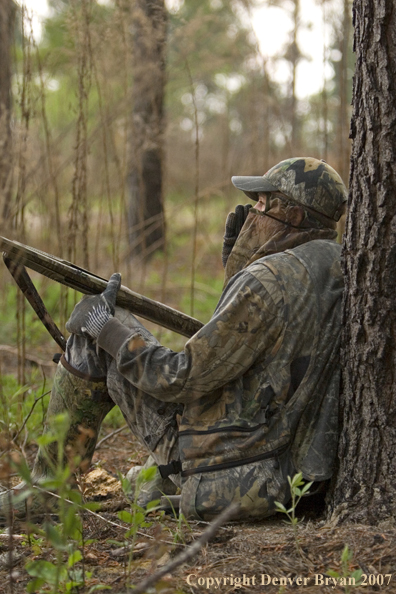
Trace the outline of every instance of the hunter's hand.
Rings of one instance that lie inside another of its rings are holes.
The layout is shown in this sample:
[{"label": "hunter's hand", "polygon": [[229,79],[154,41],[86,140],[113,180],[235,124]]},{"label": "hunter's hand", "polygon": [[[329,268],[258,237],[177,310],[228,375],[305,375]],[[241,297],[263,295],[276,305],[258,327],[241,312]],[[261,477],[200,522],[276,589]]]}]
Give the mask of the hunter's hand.
[{"label": "hunter's hand", "polygon": [[223,240],[222,259],[223,268],[225,268],[228,258],[233,248],[239,234],[243,226],[251,208],[252,204],[246,204],[245,206],[241,205],[237,205],[234,212],[229,213],[226,220],[225,233]]},{"label": "hunter's hand", "polygon": [[90,296],[85,298],[77,304],[72,313],[70,318],[66,324],[66,329],[71,333],[90,337],[96,339],[99,335],[103,327],[110,318],[113,317],[115,310],[116,297],[121,284],[121,275],[118,273],[114,273],[109,280],[106,289],[99,295]]}]

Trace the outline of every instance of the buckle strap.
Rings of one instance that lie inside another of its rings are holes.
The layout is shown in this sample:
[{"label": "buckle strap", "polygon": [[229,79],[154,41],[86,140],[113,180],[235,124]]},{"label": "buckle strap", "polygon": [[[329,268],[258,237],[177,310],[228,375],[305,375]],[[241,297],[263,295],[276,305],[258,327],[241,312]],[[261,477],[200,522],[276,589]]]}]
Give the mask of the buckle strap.
[{"label": "buckle strap", "polygon": [[180,460],[172,460],[169,464],[163,465],[159,465],[158,467],[160,474],[163,479],[168,478],[170,475],[175,474],[179,474],[182,470],[182,465]]},{"label": "buckle strap", "polygon": [[268,452],[245,458],[235,460],[231,460],[209,466],[196,467],[182,471],[181,475],[183,479],[196,474],[218,471],[232,468],[264,460],[270,458],[275,458],[275,462],[277,463],[279,469],[279,456],[286,452],[290,446],[288,442],[286,444]]},{"label": "buckle strap", "polygon": [[71,366],[67,361],[63,353],[59,361],[64,368],[70,373],[75,376],[87,381],[102,382],[106,383],[107,378],[106,376],[100,377],[95,377],[80,371]]}]

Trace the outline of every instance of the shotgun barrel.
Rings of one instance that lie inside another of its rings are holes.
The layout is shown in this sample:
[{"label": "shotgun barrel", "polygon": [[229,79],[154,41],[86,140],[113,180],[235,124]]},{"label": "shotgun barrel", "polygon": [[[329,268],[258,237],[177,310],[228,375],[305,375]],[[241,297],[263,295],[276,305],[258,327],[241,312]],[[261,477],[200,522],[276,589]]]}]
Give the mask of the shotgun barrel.
[{"label": "shotgun barrel", "polygon": [[[100,294],[105,288],[108,281],[72,263],[23,244],[0,236],[0,248],[6,254],[7,258],[19,265],[24,266],[64,285],[85,294]],[[161,303],[141,295],[122,285],[117,295],[117,305],[122,307],[143,318],[189,338],[204,325],[198,320]]]}]

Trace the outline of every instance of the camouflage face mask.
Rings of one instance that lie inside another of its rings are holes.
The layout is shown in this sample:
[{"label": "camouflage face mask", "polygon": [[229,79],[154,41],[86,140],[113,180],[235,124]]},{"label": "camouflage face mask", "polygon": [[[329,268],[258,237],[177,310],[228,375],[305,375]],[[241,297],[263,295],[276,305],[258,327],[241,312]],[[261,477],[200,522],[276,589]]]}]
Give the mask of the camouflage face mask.
[{"label": "camouflage face mask", "polygon": [[[317,239],[335,239],[337,235],[336,231],[329,229],[324,229],[297,227],[289,224],[282,220],[282,215],[257,210],[252,207],[240,232],[225,266],[225,277],[224,288],[234,275],[256,260],[265,256],[294,248],[309,241]],[[272,203],[271,210],[279,203],[276,199]]]},{"label": "camouflage face mask", "polygon": [[244,268],[256,252],[274,236],[274,233],[279,232],[280,229],[284,230],[284,225],[279,221],[267,217],[265,213],[254,209],[251,209],[241,230],[226,264],[225,271],[225,284],[227,284],[231,277]]}]

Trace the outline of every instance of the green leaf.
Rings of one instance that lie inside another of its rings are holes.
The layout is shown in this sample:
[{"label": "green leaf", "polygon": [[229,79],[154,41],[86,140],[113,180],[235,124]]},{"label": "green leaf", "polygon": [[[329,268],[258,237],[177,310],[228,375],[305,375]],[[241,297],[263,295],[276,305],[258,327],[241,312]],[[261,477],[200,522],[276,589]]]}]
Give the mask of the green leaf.
[{"label": "green leaf", "polygon": [[314,482],[308,482],[310,483],[306,483],[302,490],[302,494],[306,493],[309,489],[313,483]]},{"label": "green leaf", "polygon": [[81,493],[75,490],[70,488],[70,491],[68,488],[67,493],[67,499],[68,499],[74,503],[78,504],[76,505],[81,505],[82,503],[82,498]]},{"label": "green leaf", "polygon": [[123,510],[117,513],[118,517],[121,521],[123,521],[127,523],[132,523],[133,521],[133,514],[125,510]]},{"label": "green leaf", "polygon": [[22,458],[21,462],[16,465],[15,466],[17,471],[20,476],[28,485],[32,485],[31,473],[29,468],[25,460],[23,459]]},{"label": "green leaf", "polygon": [[139,473],[137,479],[137,485],[140,485],[145,482],[148,482],[154,479],[158,471],[158,467],[156,466],[152,466],[146,469],[143,468]]},{"label": "green leaf", "polygon": [[341,556],[341,561],[344,563],[349,561],[352,557],[352,552],[349,551],[348,545],[345,545],[344,549]]},{"label": "green leaf", "polygon": [[158,505],[159,507],[160,499],[150,501],[147,505],[146,508],[147,511],[152,511],[157,508]]},{"label": "green leaf", "polygon": [[47,433],[37,437],[37,441],[38,445],[42,447],[54,442],[57,440],[56,435],[50,434],[51,433]]},{"label": "green leaf", "polygon": [[285,506],[281,503],[276,501],[275,504],[276,507],[280,510],[285,513],[287,513]]},{"label": "green leaf", "polygon": [[41,586],[45,584],[45,579],[41,578],[36,578],[30,582],[27,586],[27,593],[30,594],[34,594],[38,591]]},{"label": "green leaf", "polygon": [[289,478],[291,477],[288,477],[289,483],[293,489],[294,488],[300,486],[302,483],[302,474],[301,472],[295,475],[294,475],[292,479]]},{"label": "green leaf", "polygon": [[353,571],[350,576],[351,577],[355,579],[355,584],[358,585],[359,585],[360,582],[362,577],[363,571],[362,569],[358,569],[358,570]]},{"label": "green leaf", "polygon": [[44,527],[45,529],[47,539],[55,549],[60,550],[67,550],[67,544],[64,537],[60,532],[59,528],[48,523],[46,523]]},{"label": "green leaf", "polygon": [[134,524],[140,526],[144,521],[145,517],[145,513],[140,512],[136,512],[138,513],[135,513]]},{"label": "green leaf", "polygon": [[101,508],[101,504],[98,502],[97,502],[91,501],[93,502],[88,502],[83,504],[83,509],[89,510],[92,511],[96,511],[100,509]]},{"label": "green leaf", "polygon": [[18,504],[19,502],[24,501],[31,495],[35,492],[33,488],[27,488],[17,492],[13,498],[13,500],[14,504]]},{"label": "green leaf", "polygon": [[339,578],[341,577],[339,573],[337,571],[331,570],[327,570],[327,572],[326,572],[330,577]]},{"label": "green leaf", "polygon": [[69,555],[68,561],[67,564],[69,568],[73,567],[75,564],[83,558],[81,551],[77,549],[78,550],[73,551],[73,553]]},{"label": "green leaf", "polygon": [[33,577],[41,578],[50,584],[56,584],[57,568],[53,563],[43,560],[39,560],[37,561],[32,561],[26,565],[26,571]]},{"label": "green leaf", "polygon": [[119,472],[117,472],[119,480],[120,480],[121,486],[124,493],[126,495],[130,494],[132,490],[132,486],[129,480],[125,477]]}]

